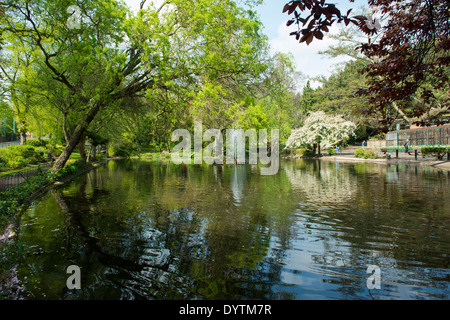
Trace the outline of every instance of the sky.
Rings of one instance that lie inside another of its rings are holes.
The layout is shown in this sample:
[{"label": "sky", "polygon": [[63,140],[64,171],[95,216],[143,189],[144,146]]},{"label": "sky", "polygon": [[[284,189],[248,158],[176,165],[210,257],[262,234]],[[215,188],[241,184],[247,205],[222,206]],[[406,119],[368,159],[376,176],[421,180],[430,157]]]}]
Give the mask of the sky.
[{"label": "sky", "polygon": [[[312,87],[316,87],[319,83],[311,79],[321,75],[328,77],[335,69],[338,63],[349,59],[344,57],[331,58],[318,54],[319,51],[325,50],[332,44],[337,44],[337,41],[332,39],[325,34],[323,40],[319,40],[315,39],[309,46],[304,43],[299,43],[294,36],[289,36],[290,32],[297,30],[297,25],[292,25],[286,28],[286,23],[290,16],[286,13],[281,13],[285,3],[290,2],[287,0],[264,0],[263,4],[256,9],[264,26],[264,32],[269,38],[270,45],[273,52],[290,52],[293,56],[297,71],[302,72],[305,76],[305,80],[299,85],[303,85],[310,78]],[[365,5],[367,8],[367,1],[357,0],[352,4],[347,0],[329,0],[328,2],[336,4],[339,9],[344,12],[351,8],[358,8]],[[330,29],[330,33],[337,33],[340,27],[336,24]]]},{"label": "sky", "polygon": [[[329,77],[339,63],[349,59],[341,57],[331,59],[317,53],[320,51],[327,49],[329,45],[336,44],[336,40],[330,39],[326,33],[322,41],[315,39],[309,46],[304,43],[300,44],[294,37],[289,35],[290,32],[295,31],[297,27],[295,24],[286,28],[286,22],[290,18],[286,13],[281,13],[285,3],[289,2],[289,0],[264,0],[263,4],[257,7],[256,10],[264,27],[264,32],[268,37],[272,53],[279,52],[288,53],[292,54],[296,66],[296,70],[302,73],[304,77],[299,83],[299,92],[309,78],[313,87],[317,87],[320,84],[312,79],[321,75]],[[344,12],[351,8],[357,8],[367,4],[367,0],[355,0],[353,4],[346,0],[328,0],[328,2],[337,4],[337,7]],[[137,9],[141,0],[124,0],[133,9]],[[329,32],[338,32],[339,26],[335,25]]]}]

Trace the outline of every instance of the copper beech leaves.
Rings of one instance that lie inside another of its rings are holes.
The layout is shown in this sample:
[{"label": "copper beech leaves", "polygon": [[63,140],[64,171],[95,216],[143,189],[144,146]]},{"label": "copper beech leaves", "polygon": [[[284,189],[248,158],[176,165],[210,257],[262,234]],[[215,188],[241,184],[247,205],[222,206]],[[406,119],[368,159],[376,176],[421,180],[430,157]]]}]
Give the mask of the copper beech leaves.
[{"label": "copper beech leaves", "polygon": [[[364,33],[368,35],[368,41],[356,47],[371,63],[361,71],[368,76],[368,87],[360,90],[359,94],[368,96],[372,105],[371,112],[385,114],[387,109],[394,103],[403,112],[411,117],[419,117],[422,124],[440,123],[444,119],[442,115],[450,110],[450,85],[450,1],[436,0],[368,0],[369,7],[389,19],[382,24],[376,18],[359,15],[351,16],[352,9],[343,14],[334,4],[325,3],[325,0],[304,0],[300,1],[290,1],[283,7],[283,12],[295,15],[287,22],[288,27],[295,23],[299,30],[289,33],[301,43],[305,42],[308,46],[314,39],[323,40],[324,32],[328,32],[333,23],[354,24]],[[444,111],[433,118],[426,119],[422,116],[432,113],[432,109]],[[384,119],[387,124],[394,119]],[[377,34],[376,38],[370,39],[373,34]]]},{"label": "copper beech leaves", "polygon": [[[284,6],[283,13],[287,13],[289,15],[294,14],[293,18],[287,21],[286,25],[289,27],[295,23],[298,25],[298,30],[290,33],[290,35],[295,36],[300,43],[306,42],[307,46],[315,39],[322,40],[324,36],[324,32],[329,32],[329,27],[335,22],[343,22],[347,25],[352,22],[357,25],[361,25],[366,18],[361,16],[349,17],[352,9],[348,10],[346,15],[342,15],[339,9],[333,4],[329,4],[322,0],[306,0],[302,1],[291,1]],[[301,13],[307,10],[309,11],[309,15],[305,17],[301,17]]]}]

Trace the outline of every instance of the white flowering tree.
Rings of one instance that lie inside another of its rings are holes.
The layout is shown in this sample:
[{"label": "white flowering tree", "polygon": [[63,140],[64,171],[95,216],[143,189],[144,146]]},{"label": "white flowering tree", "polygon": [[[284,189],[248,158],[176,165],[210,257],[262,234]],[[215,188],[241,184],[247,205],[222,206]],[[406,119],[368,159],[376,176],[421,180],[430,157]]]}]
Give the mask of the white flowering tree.
[{"label": "white flowering tree", "polygon": [[320,148],[331,148],[353,135],[356,129],[356,125],[352,122],[344,119],[339,115],[328,115],[322,111],[315,112],[310,112],[302,128],[292,130],[291,134],[286,144],[286,148],[291,148],[306,147],[311,149],[315,149],[317,145],[320,155]]}]

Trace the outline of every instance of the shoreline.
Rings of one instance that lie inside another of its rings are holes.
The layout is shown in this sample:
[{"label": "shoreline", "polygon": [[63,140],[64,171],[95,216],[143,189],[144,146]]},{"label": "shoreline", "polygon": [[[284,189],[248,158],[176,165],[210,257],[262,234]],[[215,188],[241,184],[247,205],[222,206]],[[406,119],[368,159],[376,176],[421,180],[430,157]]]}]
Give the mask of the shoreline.
[{"label": "shoreline", "polygon": [[438,160],[427,159],[421,160],[399,159],[385,159],[381,158],[375,159],[369,159],[359,158],[348,156],[344,156],[334,155],[334,156],[310,157],[312,158],[306,157],[290,156],[284,157],[290,159],[312,159],[330,161],[351,163],[355,163],[359,162],[380,164],[387,165],[391,164],[396,165],[404,164],[409,165],[432,168],[445,171],[450,171],[450,161]]},{"label": "shoreline", "polygon": [[[429,159],[422,159],[422,160],[395,158],[388,159],[384,158],[369,159],[359,158],[353,156],[337,155],[330,156],[326,155],[319,157],[304,157],[293,155],[280,155],[280,158],[289,159],[301,159],[320,160],[340,162],[353,163],[359,162],[380,164],[387,165],[391,164],[396,165],[404,164],[409,165],[432,168],[445,171],[450,171],[450,161]],[[146,156],[142,157],[136,156],[131,157],[117,157],[107,158],[107,160],[132,159],[142,159],[165,160],[171,160],[170,157]]]},{"label": "shoreline", "polygon": [[67,176],[55,181],[50,181],[33,191],[20,206],[18,210],[8,219],[9,221],[4,227],[0,235],[0,242],[7,241],[15,236],[21,216],[26,209],[41,195],[70,181],[79,176],[95,169],[110,159],[104,159],[101,161],[96,163],[92,163],[88,166],[80,170],[73,174]]}]

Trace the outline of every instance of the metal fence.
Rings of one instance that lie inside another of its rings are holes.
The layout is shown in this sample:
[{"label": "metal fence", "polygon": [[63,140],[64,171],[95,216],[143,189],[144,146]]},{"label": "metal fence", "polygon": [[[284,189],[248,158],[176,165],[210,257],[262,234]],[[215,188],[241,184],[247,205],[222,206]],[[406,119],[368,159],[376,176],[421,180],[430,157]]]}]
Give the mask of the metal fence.
[{"label": "metal fence", "polygon": [[415,129],[395,131],[390,132],[386,134],[386,146],[402,146],[405,141],[409,138],[409,145],[420,146],[450,145],[450,125],[445,125],[445,126],[430,128]]},{"label": "metal fence", "polygon": [[20,173],[8,175],[6,176],[0,177],[0,192],[4,191],[9,188],[16,186],[24,182],[26,182],[27,178],[38,175],[38,174],[46,171],[50,169],[52,165],[51,164],[47,164],[42,166],[30,168],[28,170],[22,171]]},{"label": "metal fence", "polygon": [[5,142],[0,142],[0,149],[3,148],[10,147],[8,146],[20,145],[20,140],[15,140],[17,141]]}]

